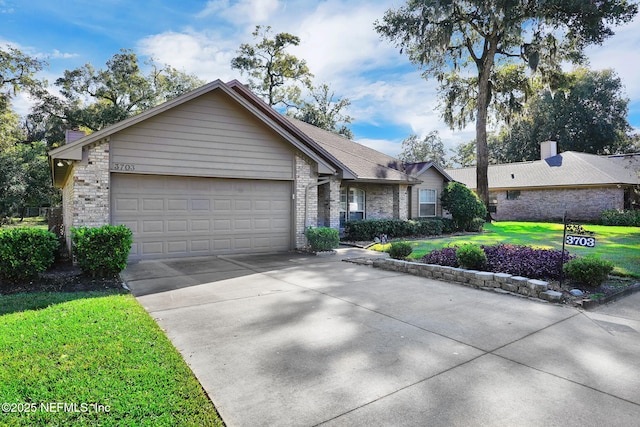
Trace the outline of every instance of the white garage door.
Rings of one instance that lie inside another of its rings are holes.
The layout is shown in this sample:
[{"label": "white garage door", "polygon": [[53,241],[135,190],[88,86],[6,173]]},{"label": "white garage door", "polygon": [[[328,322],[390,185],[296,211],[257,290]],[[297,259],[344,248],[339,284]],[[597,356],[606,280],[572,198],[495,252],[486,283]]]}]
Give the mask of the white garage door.
[{"label": "white garage door", "polygon": [[286,251],[291,249],[291,181],[273,181],[122,174],[111,174],[112,220],[113,225],[123,224],[132,229],[134,240],[129,260],[234,253],[276,251]]}]

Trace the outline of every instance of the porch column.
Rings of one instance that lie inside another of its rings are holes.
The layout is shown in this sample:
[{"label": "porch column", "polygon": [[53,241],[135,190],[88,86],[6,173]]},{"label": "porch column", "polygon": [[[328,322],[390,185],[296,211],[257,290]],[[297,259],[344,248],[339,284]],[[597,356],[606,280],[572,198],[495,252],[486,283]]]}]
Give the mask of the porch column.
[{"label": "porch column", "polygon": [[333,176],[329,178],[329,182],[323,185],[322,192],[323,196],[322,200],[318,200],[318,203],[322,203],[322,209],[317,209],[323,211],[324,213],[322,220],[323,224],[318,224],[338,230],[340,226],[340,178]]},{"label": "porch column", "polygon": [[394,218],[405,220],[409,219],[409,210],[408,185],[401,184],[394,186],[393,193],[393,210]]}]

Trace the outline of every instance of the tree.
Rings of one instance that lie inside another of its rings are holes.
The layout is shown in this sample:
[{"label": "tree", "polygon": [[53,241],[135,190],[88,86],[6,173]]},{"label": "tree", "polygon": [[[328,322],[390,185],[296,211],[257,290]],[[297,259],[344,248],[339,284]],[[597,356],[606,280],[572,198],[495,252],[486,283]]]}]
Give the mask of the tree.
[{"label": "tree", "polygon": [[484,203],[478,197],[478,196],[463,184],[456,182],[451,182],[446,186],[441,195],[441,199],[442,207],[451,214],[454,226],[457,230],[468,231],[472,228],[472,225],[475,218],[483,218],[487,215],[487,210]]},{"label": "tree", "polygon": [[345,125],[352,122],[353,118],[341,112],[352,103],[346,98],[334,100],[335,93],[330,88],[329,84],[323,84],[318,87],[309,86],[309,91],[314,102],[304,101],[294,110],[288,112],[292,117],[326,130],[336,133],[343,136],[348,139],[353,139],[353,132]]},{"label": "tree", "polygon": [[56,193],[51,184],[49,170],[46,145],[42,142],[28,143],[21,143],[7,146],[0,153],[0,168],[3,172],[0,176],[0,217],[13,216],[17,215],[24,216],[25,208],[31,206],[40,206],[51,203],[53,197]]},{"label": "tree", "polygon": [[523,111],[509,126],[505,126],[498,137],[498,143],[503,149],[497,158],[501,163],[540,159],[540,142],[548,140],[556,140],[560,151],[575,151],[596,154],[610,154],[624,152],[631,149],[632,143],[629,133],[631,129],[627,119],[628,101],[623,94],[623,84],[612,70],[594,71],[584,68],[562,75],[562,84],[553,92],[539,84],[537,94],[528,100]]},{"label": "tree", "polygon": [[43,69],[46,64],[45,62],[27,55],[15,48],[8,46],[4,49],[0,49],[0,112],[8,108],[8,103],[16,92],[23,89],[30,89],[41,84],[34,77],[36,73]]},{"label": "tree", "polygon": [[50,144],[62,142],[65,128],[84,128],[90,131],[96,131],[153,107],[161,103],[201,86],[204,82],[192,75],[188,75],[168,66],[159,66],[151,59],[148,64],[152,70],[146,75],[140,66],[137,55],[131,50],[122,49],[106,62],[106,69],[95,69],[90,63],[73,70],[66,70],[63,77],[57,79],[55,83],[59,87],[63,98],[56,97],[45,90],[40,90],[37,94],[39,101],[29,119],[28,128],[34,131],[34,138],[45,137]]},{"label": "tree", "polygon": [[454,105],[461,90],[473,95],[474,107],[473,116],[457,105],[458,112],[444,118],[452,128],[464,126],[470,120],[476,120],[477,162],[477,193],[486,206],[489,202],[487,125],[488,113],[492,100],[493,75],[497,64],[508,64],[517,59],[524,60],[532,70],[540,70],[550,86],[560,60],[579,61],[583,59],[583,49],[591,43],[598,44],[614,33],[609,26],[628,22],[637,14],[637,6],[624,0],[598,1],[552,0],[543,2],[534,0],[409,0],[405,6],[385,12],[382,22],[375,21],[375,29],[407,54],[411,62],[424,68],[423,77],[436,77],[444,94],[445,102]]},{"label": "tree", "polygon": [[414,133],[402,141],[402,151],[397,158],[406,163],[433,161],[442,166],[446,165],[444,145],[439,135],[438,131],[432,131],[421,140]]},{"label": "tree", "polygon": [[452,163],[461,167],[471,167],[476,165],[476,145],[475,140],[465,143],[461,143],[457,145],[455,149],[452,149],[453,154],[450,159]]},{"label": "tree", "polygon": [[298,46],[300,42],[299,37],[286,33],[277,33],[271,39],[271,27],[258,25],[252,34],[255,40],[260,40],[254,45],[242,43],[237,51],[238,56],[232,59],[231,64],[232,68],[248,74],[249,78],[248,86],[261,97],[271,106],[283,105],[288,108],[300,104],[301,89],[297,82],[309,87],[312,75],[307,67],[306,62],[286,52],[286,48],[290,46]]}]

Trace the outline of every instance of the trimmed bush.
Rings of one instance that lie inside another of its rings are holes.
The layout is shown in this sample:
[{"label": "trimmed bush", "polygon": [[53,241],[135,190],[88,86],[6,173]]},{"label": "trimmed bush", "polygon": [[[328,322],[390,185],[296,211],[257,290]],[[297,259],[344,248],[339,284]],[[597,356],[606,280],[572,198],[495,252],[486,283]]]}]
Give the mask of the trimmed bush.
[{"label": "trimmed bush", "polygon": [[396,259],[404,259],[412,253],[413,249],[409,243],[405,242],[393,242],[388,252],[391,258]]},{"label": "trimmed bush", "polygon": [[589,256],[572,259],[563,266],[564,271],[570,279],[594,287],[598,286],[607,279],[608,275],[613,271],[614,265],[612,262],[600,259],[598,256],[592,255]]},{"label": "trimmed bush", "polygon": [[413,220],[385,219],[350,220],[345,223],[345,236],[346,240],[355,241],[371,241],[383,234],[391,238],[397,238],[410,236],[427,235],[437,235],[442,234],[443,228],[443,221],[438,218],[422,218]]},{"label": "trimmed bush", "polygon": [[304,233],[307,238],[311,247],[314,252],[329,251],[339,246],[339,235],[338,230],[326,227],[313,228],[309,227]]},{"label": "trimmed bush", "polygon": [[450,213],[452,217],[455,229],[461,231],[470,231],[474,225],[474,218],[485,218],[487,214],[486,208],[483,202],[479,199],[477,195],[463,184],[456,182],[451,182],[445,188],[442,193],[441,198],[442,207]]},{"label": "trimmed bush", "polygon": [[55,253],[58,247],[58,241],[56,236],[52,233],[43,229],[42,228],[17,228],[0,231],[0,278],[15,279],[24,279],[37,276],[38,273],[46,271],[53,263],[55,259]]},{"label": "trimmed bush", "polygon": [[618,226],[640,226],[640,210],[629,210],[625,211],[613,209],[602,211],[601,218],[601,222],[603,225]]},{"label": "trimmed bush", "polygon": [[[526,246],[501,244],[490,246],[480,246],[486,256],[486,264],[481,270],[499,273],[504,273],[536,279],[557,279],[560,275],[560,261],[566,262],[576,257],[565,251],[564,258],[561,251],[548,249],[539,249]],[[432,251],[421,259],[423,263],[457,267],[461,266],[457,257],[457,252],[460,248],[454,246]]]},{"label": "trimmed bush", "polygon": [[462,268],[474,270],[482,270],[486,266],[487,260],[485,253],[481,247],[471,244],[466,244],[457,248],[456,255],[458,263]]},{"label": "trimmed bush", "polygon": [[84,273],[94,276],[104,276],[116,274],[126,268],[128,256],[133,242],[131,230],[123,225],[116,226],[108,225],[92,228],[87,227],[71,228],[74,254],[79,266]]},{"label": "trimmed bush", "polygon": [[459,267],[459,264],[456,255],[457,246],[452,246],[432,251],[424,256],[421,261],[426,264],[431,264],[454,267]]},{"label": "trimmed bush", "polygon": [[561,250],[545,249],[533,248],[528,246],[504,244],[489,246],[481,246],[487,256],[487,271],[499,272],[522,276],[530,278],[539,279],[545,278],[550,279],[555,279],[559,278],[561,261],[565,263],[569,260],[576,257],[566,251],[563,258]]},{"label": "trimmed bush", "polygon": [[479,218],[474,218],[469,224],[465,231],[472,232],[481,232],[483,229],[485,222],[486,222],[484,218],[481,218],[477,217]]}]

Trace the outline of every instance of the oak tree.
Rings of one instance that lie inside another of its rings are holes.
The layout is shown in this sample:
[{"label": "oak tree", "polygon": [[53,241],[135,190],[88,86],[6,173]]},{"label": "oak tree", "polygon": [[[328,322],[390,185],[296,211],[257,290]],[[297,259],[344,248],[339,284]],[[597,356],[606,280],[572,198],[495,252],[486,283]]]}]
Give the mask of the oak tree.
[{"label": "oak tree", "polygon": [[[598,44],[613,34],[611,26],[631,21],[637,12],[637,5],[624,0],[599,1],[595,0],[545,0],[408,0],[404,6],[387,11],[381,21],[375,21],[375,29],[408,56],[411,62],[423,68],[425,78],[435,77],[439,83],[446,102],[456,102],[456,90],[464,89],[474,94],[475,108],[472,115],[452,114],[446,121],[452,128],[465,126],[468,121],[476,120],[477,192],[481,200],[488,206],[489,199],[487,171],[488,167],[487,123],[489,107],[492,102],[492,76],[497,65],[522,60],[533,70],[538,70],[548,77],[558,70],[560,60],[582,61],[585,47],[590,44]],[[460,83],[452,86],[451,81]]]},{"label": "oak tree", "polygon": [[353,139],[353,132],[346,126],[354,119],[342,111],[351,104],[350,99],[344,98],[334,99],[336,93],[331,90],[329,85],[325,83],[317,87],[309,86],[310,100],[303,100],[299,106],[287,112],[293,117],[305,122],[340,135],[348,139]]}]

